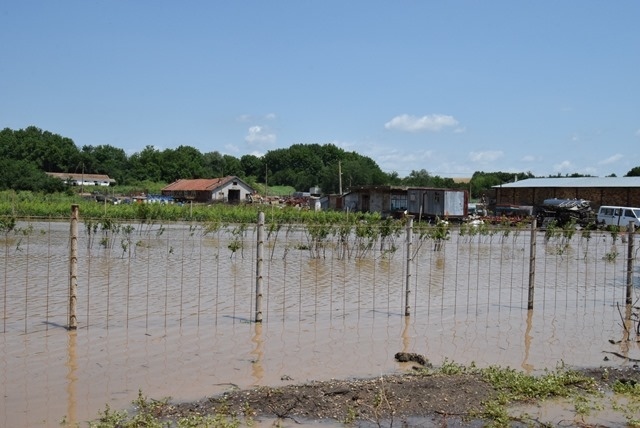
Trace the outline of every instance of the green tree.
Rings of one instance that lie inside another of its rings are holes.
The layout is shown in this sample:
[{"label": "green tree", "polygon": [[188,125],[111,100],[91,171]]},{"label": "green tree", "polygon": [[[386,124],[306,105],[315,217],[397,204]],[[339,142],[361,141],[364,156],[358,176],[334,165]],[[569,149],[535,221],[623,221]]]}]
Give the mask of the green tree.
[{"label": "green tree", "polygon": [[80,152],[72,140],[50,132],[41,130],[33,125],[22,130],[12,131],[6,127],[0,136],[0,152],[3,158],[7,158],[17,160],[24,160],[32,162],[43,171],[50,172],[67,172],[73,169],[80,159]]},{"label": "green tree", "polygon": [[403,180],[396,171],[392,171],[392,172],[387,174],[387,178],[386,182],[390,185],[401,185]]},{"label": "green tree", "polygon": [[471,191],[471,197],[476,198],[480,198],[483,194],[487,194],[493,186],[497,186],[503,184],[534,177],[531,172],[522,173],[498,172],[488,172],[477,171],[473,175],[469,184]]},{"label": "green tree", "polygon": [[298,190],[307,190],[312,187],[319,184],[319,175],[323,167],[322,159],[319,153],[320,149],[320,145],[310,145],[296,144],[286,149],[280,149],[266,153],[263,160],[269,171],[269,182],[284,185],[292,186]]},{"label": "green tree", "polygon": [[640,166],[637,166],[633,168],[625,174],[625,177],[629,177],[640,176]]},{"label": "green tree", "polygon": [[82,146],[81,155],[84,172],[100,174],[105,174],[114,179],[120,184],[127,184],[129,177],[129,161],[124,150],[110,145],[100,145],[95,147],[90,145]]},{"label": "green tree", "polygon": [[65,186],[62,180],[50,177],[44,172],[32,161],[6,159],[0,159],[0,190],[6,190],[10,189],[50,193],[63,191]]},{"label": "green tree", "polygon": [[205,178],[206,174],[204,158],[200,151],[190,146],[184,146],[182,145],[175,149],[165,149],[162,153],[161,157],[162,161],[162,179],[167,182],[172,182],[181,179],[186,179]]},{"label": "green tree", "polygon": [[224,174],[224,158],[219,152],[215,151],[213,152],[208,152],[203,155],[205,177],[210,178],[222,177]]},{"label": "green tree", "polygon": [[150,145],[147,145],[141,152],[133,154],[129,159],[130,165],[130,175],[132,180],[141,182],[146,180],[154,182],[166,181],[163,178],[162,169],[164,165],[164,161],[161,152]]},{"label": "green tree", "polygon": [[227,176],[234,175],[242,178],[245,176],[243,168],[241,163],[239,159],[231,155],[226,155],[226,153],[223,157],[223,176]]},{"label": "green tree", "polygon": [[253,177],[264,182],[265,172],[264,163],[262,159],[254,155],[245,155],[240,158],[240,161],[245,177]]},{"label": "green tree", "polygon": [[418,170],[420,171],[412,170],[410,173],[403,181],[403,184],[410,186],[422,187],[426,187],[430,186],[432,181],[432,176],[424,169]]}]

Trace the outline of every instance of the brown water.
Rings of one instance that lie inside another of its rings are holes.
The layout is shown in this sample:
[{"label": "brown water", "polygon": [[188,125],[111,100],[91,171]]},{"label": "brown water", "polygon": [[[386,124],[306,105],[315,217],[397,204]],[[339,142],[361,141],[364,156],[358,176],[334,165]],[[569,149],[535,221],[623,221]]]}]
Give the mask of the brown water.
[{"label": "brown water", "polygon": [[117,233],[101,245],[102,234],[90,240],[85,231],[79,240],[78,331],[67,331],[69,271],[69,227],[63,223],[33,223],[31,232],[5,239],[0,263],[3,267],[0,305],[3,309],[0,360],[0,426],[57,426],[60,420],[85,424],[108,404],[113,408],[127,408],[140,391],[154,398],[171,397],[178,401],[197,399],[238,386],[279,385],[325,379],[372,376],[404,370],[392,357],[398,351],[422,353],[437,365],[446,359],[466,364],[511,366],[531,373],[563,363],[578,367],[625,364],[622,360],[603,361],[603,351],[617,351],[638,359],[640,348],[609,344],[624,337],[619,306],[625,299],[626,244],[603,233],[588,239],[574,238],[567,246],[545,241],[542,233],[536,236],[535,310],[527,311],[530,242],[528,232],[515,236],[470,237],[454,234],[441,251],[433,251],[432,243],[414,244],[409,280],[409,317],[405,317],[408,257],[402,236],[393,241],[398,250],[391,256],[377,245],[361,258],[343,257],[338,244],[331,241],[321,253],[309,252],[309,237],[300,229],[267,240],[263,276],[263,324],[253,323],[256,280],[255,230],[241,235],[242,251],[232,252],[229,247],[238,238],[231,230],[205,234],[201,228],[182,225],[137,227],[133,234]]}]

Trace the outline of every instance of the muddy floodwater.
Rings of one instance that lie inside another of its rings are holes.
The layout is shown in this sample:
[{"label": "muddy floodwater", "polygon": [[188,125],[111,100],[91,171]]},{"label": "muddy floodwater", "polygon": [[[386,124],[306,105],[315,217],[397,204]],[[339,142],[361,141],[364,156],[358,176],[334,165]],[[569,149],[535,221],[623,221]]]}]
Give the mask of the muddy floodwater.
[{"label": "muddy floodwater", "polygon": [[[0,305],[3,314],[0,337],[0,427],[56,427],[62,421],[83,426],[107,406],[126,409],[141,389],[146,396],[184,401],[255,385],[280,385],[335,378],[367,377],[407,370],[393,359],[398,351],[421,353],[436,365],[446,360],[467,364],[508,366],[533,373],[562,364],[577,367],[629,365],[623,357],[640,358],[638,342],[609,343],[624,340],[629,247],[627,237],[603,232],[545,239],[545,232],[524,230],[475,235],[453,230],[440,249],[433,240],[415,237],[407,246],[405,232],[391,238],[370,240],[352,234],[346,241],[330,235],[319,241],[302,228],[287,228],[264,236],[263,260],[259,264],[256,226],[213,229],[200,225],[125,224],[107,229],[80,223],[77,262],[77,330],[69,331],[70,226],[63,222],[19,222],[17,230],[0,237]],[[633,254],[633,301],[637,303],[639,278],[637,251]],[[254,323],[259,300],[263,322]],[[527,310],[532,284],[534,309]],[[255,294],[260,281],[262,296]],[[261,281],[255,279],[260,265]]]}]

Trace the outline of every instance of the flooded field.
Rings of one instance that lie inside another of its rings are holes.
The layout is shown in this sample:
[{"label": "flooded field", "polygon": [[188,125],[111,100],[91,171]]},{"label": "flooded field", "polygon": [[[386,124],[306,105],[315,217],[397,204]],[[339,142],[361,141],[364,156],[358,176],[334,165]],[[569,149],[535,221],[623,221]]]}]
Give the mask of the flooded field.
[{"label": "flooded field", "polygon": [[[414,238],[409,254],[404,234],[371,243],[351,235],[349,242],[329,236],[319,243],[305,229],[292,228],[268,235],[264,246],[262,323],[254,323],[256,303],[256,233],[254,225],[210,230],[200,225],[121,225],[108,231],[81,224],[79,237],[77,331],[68,331],[69,303],[69,223],[19,222],[18,229],[0,239],[0,305],[3,313],[0,338],[0,426],[59,426],[60,421],[84,425],[106,406],[126,409],[141,389],[149,397],[190,400],[240,387],[296,383],[333,378],[366,377],[405,370],[392,358],[397,351],[421,353],[437,365],[446,359],[462,363],[509,366],[534,373],[562,363],[578,367],[626,365],[625,360],[605,351],[640,359],[638,344],[610,344],[625,337],[623,322],[627,274],[627,245],[624,238],[601,232],[546,240],[544,232],[535,232],[534,310],[527,310],[530,275],[531,232],[527,230],[471,235],[454,230],[438,252],[434,241]],[[637,303],[639,276],[637,267],[632,274],[635,283],[633,300]]]}]

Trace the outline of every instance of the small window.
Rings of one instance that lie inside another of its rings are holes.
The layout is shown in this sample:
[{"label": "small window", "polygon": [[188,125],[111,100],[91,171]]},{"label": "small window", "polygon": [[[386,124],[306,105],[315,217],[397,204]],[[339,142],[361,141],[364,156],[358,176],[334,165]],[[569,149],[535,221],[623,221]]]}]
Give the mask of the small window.
[{"label": "small window", "polygon": [[630,218],[635,218],[635,217],[632,210],[628,209],[626,210],[625,211],[625,217]]},{"label": "small window", "polygon": [[392,195],[391,198],[391,209],[394,210],[406,210],[407,206],[407,202],[406,195]]}]

